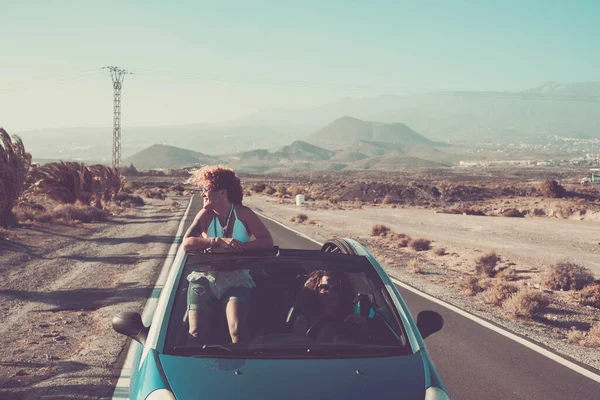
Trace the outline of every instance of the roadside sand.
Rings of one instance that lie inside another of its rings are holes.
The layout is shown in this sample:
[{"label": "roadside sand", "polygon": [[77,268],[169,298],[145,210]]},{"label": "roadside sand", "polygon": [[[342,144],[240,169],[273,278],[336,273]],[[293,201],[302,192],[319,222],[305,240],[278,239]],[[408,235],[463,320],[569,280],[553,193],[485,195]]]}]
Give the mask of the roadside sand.
[{"label": "roadside sand", "polygon": [[[543,317],[545,324],[538,321],[517,321],[507,318],[499,309],[485,305],[475,297],[462,295],[459,284],[466,274],[471,273],[476,259],[486,252],[493,250],[501,257],[503,266],[511,266],[527,278],[527,274],[536,275],[550,264],[568,258],[590,269],[600,277],[600,226],[597,222],[549,218],[514,218],[456,215],[435,213],[431,210],[393,208],[389,206],[368,206],[344,209],[343,204],[336,209],[325,210],[296,205],[290,200],[257,195],[244,198],[246,205],[321,242],[332,237],[351,237],[366,245],[385,267],[389,274],[434,296],[546,345],[581,362],[600,370],[600,350],[585,348],[567,343],[566,338],[570,328],[584,329],[593,323],[600,321],[600,311],[591,307],[579,307],[564,314],[551,308]],[[447,255],[438,257],[431,252],[416,252],[412,249],[395,247],[385,240],[368,236],[373,224],[385,224],[394,232],[407,234],[412,237],[432,240],[432,249],[445,247]],[[409,273],[405,267],[414,258],[426,271],[422,274]],[[313,223],[298,224],[289,220],[299,213],[305,213]]]}]

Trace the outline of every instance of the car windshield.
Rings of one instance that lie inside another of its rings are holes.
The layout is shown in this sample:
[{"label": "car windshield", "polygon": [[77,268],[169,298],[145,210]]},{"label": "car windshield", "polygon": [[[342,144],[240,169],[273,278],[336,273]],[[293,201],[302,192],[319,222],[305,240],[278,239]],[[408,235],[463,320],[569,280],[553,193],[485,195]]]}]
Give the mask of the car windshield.
[{"label": "car windshield", "polygon": [[[186,265],[177,286],[165,342],[164,354],[194,357],[294,358],[334,358],[392,356],[412,353],[400,318],[381,278],[365,257],[351,256],[325,257],[252,257],[236,258],[228,255],[221,259],[212,255],[203,262],[196,262]],[[227,316],[231,311],[227,304],[235,300],[243,308],[239,317],[240,338],[234,342]]]}]

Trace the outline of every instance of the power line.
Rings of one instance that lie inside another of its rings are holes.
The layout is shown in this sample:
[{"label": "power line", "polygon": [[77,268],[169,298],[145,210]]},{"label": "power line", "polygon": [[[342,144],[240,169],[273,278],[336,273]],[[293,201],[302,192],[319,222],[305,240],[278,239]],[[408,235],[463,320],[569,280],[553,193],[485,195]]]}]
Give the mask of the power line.
[{"label": "power line", "polygon": [[102,69],[108,69],[111,75],[114,90],[113,127],[113,143],[112,162],[113,168],[120,168],[121,164],[121,90],[125,75],[132,74],[132,73],[115,66],[107,66]]}]

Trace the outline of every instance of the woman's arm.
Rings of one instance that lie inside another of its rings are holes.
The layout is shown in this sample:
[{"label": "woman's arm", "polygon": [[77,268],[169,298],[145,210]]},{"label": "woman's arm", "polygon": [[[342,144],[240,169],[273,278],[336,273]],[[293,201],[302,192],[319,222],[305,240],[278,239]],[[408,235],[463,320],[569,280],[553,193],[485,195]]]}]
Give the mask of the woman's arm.
[{"label": "woman's arm", "polygon": [[211,242],[211,238],[206,237],[206,233],[203,228],[204,222],[208,216],[206,210],[202,209],[196,216],[194,221],[184,236],[182,244],[185,251],[196,251],[203,250],[210,247]]},{"label": "woman's arm", "polygon": [[249,208],[245,207],[244,214],[244,221],[247,229],[256,239],[248,242],[242,243],[244,250],[248,250],[266,248],[272,248],[274,244],[272,237],[268,229],[255,213]]}]

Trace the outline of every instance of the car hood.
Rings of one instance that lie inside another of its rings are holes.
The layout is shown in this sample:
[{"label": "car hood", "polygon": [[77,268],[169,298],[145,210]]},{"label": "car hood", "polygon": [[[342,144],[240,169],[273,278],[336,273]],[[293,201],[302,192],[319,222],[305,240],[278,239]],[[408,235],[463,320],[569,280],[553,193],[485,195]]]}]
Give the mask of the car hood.
[{"label": "car hood", "polygon": [[379,399],[424,399],[425,381],[424,363],[419,353],[411,355],[373,358],[339,359],[295,359],[287,360],[200,358],[194,358],[166,355],[159,355],[163,370],[170,386],[178,400],[207,398],[206,399],[294,399],[319,398],[358,399],[364,400],[375,397]]}]

